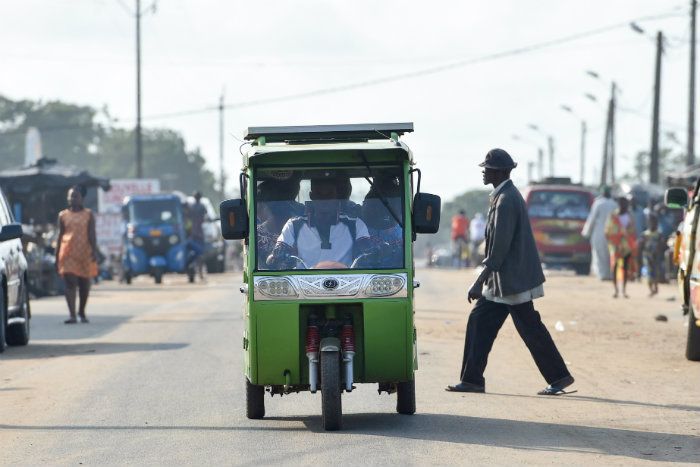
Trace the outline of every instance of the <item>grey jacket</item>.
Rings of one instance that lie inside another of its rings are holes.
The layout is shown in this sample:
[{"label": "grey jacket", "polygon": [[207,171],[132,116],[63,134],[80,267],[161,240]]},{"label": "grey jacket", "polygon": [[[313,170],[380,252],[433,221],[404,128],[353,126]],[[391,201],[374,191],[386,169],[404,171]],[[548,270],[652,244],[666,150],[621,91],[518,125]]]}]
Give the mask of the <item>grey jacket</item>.
[{"label": "grey jacket", "polygon": [[524,200],[512,181],[508,180],[492,199],[489,208],[486,230],[485,245],[486,256],[483,262],[492,272],[486,280],[486,286],[492,291],[495,296],[502,297],[527,291],[541,285],[545,280]]}]

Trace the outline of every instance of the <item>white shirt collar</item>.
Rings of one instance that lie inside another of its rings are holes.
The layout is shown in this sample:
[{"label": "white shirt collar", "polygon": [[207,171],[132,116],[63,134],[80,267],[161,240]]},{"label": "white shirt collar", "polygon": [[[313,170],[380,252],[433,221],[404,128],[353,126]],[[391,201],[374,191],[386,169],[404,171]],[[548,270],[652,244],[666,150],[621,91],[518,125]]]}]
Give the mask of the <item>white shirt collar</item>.
[{"label": "white shirt collar", "polygon": [[490,197],[492,198],[496,196],[503,188],[508,181],[510,181],[510,179],[507,179],[502,182],[490,193]]}]

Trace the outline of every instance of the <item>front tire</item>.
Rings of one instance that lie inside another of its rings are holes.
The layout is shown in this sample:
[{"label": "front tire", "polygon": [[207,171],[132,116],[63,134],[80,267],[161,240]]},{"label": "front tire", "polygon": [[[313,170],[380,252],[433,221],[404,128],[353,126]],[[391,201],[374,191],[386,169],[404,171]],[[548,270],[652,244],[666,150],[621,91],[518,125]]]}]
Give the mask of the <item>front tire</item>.
[{"label": "front tire", "polygon": [[321,352],[321,378],[322,412],[322,420],[323,426],[326,431],[336,431],[341,428],[342,420],[342,409],[340,379],[340,358],[338,350],[333,352]]},{"label": "front tire", "polygon": [[688,314],[688,330],[686,352],[686,358],[691,361],[700,361],[700,327],[696,324],[696,320],[692,307]]},{"label": "front tire", "polygon": [[24,298],[22,306],[22,316],[24,319],[24,323],[18,323],[7,326],[6,340],[8,345],[13,346],[23,346],[28,344],[30,337],[30,312],[29,295],[25,286]]},{"label": "front tire", "polygon": [[261,419],[265,416],[264,393],[264,386],[256,385],[252,384],[246,377],[246,416],[250,419]]},{"label": "front tire", "polygon": [[156,271],[154,274],[155,285],[156,284],[162,284],[162,281],[163,275],[162,271]]},{"label": "front tire", "polygon": [[7,320],[5,302],[5,298],[4,289],[0,286],[0,353],[3,353],[5,349],[6,339],[6,326]]},{"label": "front tire", "polygon": [[397,400],[396,411],[401,414],[412,415],[416,412],[415,385],[415,380],[411,381],[397,383]]}]

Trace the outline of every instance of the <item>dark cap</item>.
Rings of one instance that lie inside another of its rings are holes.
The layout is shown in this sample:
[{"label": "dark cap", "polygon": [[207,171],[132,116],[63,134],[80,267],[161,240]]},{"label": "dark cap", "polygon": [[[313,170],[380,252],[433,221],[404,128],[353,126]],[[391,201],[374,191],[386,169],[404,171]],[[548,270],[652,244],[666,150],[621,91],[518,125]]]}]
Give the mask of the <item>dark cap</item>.
[{"label": "dark cap", "polygon": [[510,155],[504,149],[495,148],[488,152],[483,162],[478,165],[481,167],[498,170],[504,170],[516,168],[518,163],[515,163]]}]

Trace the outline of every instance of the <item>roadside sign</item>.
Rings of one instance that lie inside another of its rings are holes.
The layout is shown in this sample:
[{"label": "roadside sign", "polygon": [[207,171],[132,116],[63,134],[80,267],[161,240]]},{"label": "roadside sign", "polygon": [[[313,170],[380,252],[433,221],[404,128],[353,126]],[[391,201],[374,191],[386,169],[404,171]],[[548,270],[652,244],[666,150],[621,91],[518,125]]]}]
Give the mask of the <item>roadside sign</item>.
[{"label": "roadside sign", "polygon": [[131,195],[159,193],[160,189],[160,181],[157,179],[115,179],[110,180],[111,188],[109,191],[99,190],[98,199],[99,213],[120,213],[122,203],[124,198]]}]

